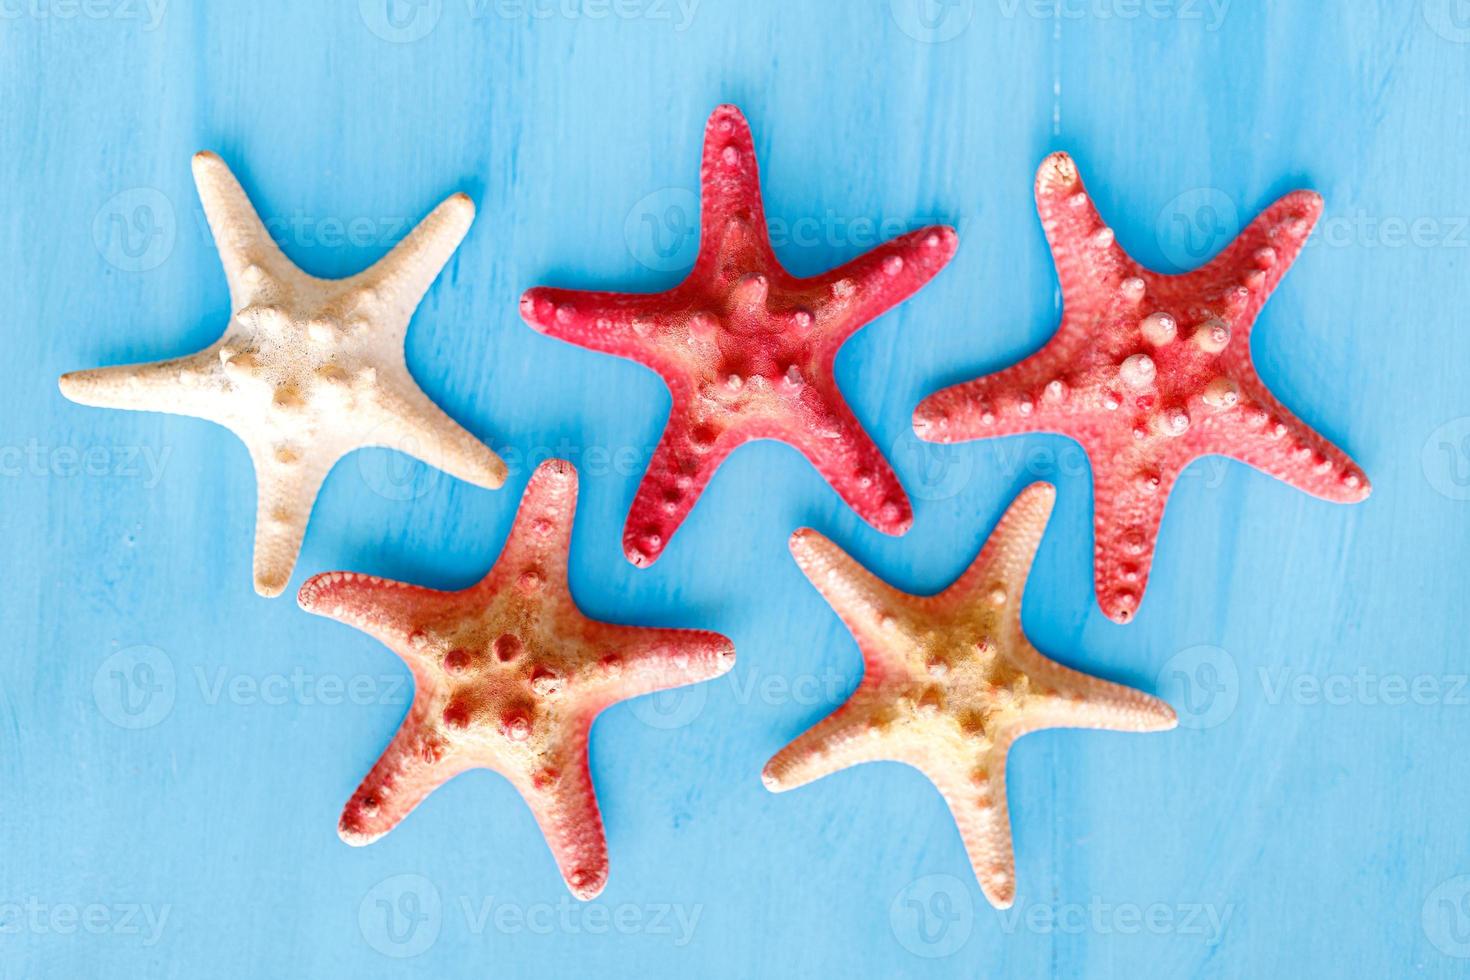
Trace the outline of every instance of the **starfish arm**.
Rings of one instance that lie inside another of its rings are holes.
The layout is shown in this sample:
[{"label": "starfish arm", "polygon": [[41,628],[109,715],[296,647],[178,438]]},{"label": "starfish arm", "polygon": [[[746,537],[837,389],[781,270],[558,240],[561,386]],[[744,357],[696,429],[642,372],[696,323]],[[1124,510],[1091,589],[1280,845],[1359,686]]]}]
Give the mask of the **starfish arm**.
[{"label": "starfish arm", "polygon": [[1009,506],[974,562],[939,598],[942,602],[962,606],[974,603],[980,595],[993,602],[998,600],[1010,606],[1012,621],[1019,623],[1020,607],[1032,563],[1049,521],[1056,497],[1055,486],[1039,481],[1025,488]]},{"label": "starfish arm", "polygon": [[282,593],[289,581],[299,553],[316,497],[335,459],[307,456],[284,461],[273,449],[250,447],[256,475],[258,500],[254,554],[254,582],[257,593],[265,597],[275,597]]},{"label": "starfish arm", "polygon": [[719,633],[696,630],[651,628],[596,624],[595,633],[597,646],[606,652],[582,684],[589,702],[600,709],[618,701],[710,680],[729,672],[735,664],[735,651],[732,641]]},{"label": "starfish arm", "polygon": [[584,347],[637,361],[661,371],[667,361],[665,349],[658,341],[661,325],[670,322],[677,311],[663,308],[666,304],[660,296],[652,295],[535,287],[523,294],[520,304],[522,319],[536,331]]},{"label": "starfish arm", "polygon": [[756,268],[773,268],[777,265],[766,230],[757,157],[749,124],[739,109],[732,105],[721,105],[714,111],[707,124],[701,172],[701,247],[691,279],[712,281],[722,273],[717,266],[721,261]]},{"label": "starfish arm", "polygon": [[316,575],[305,582],[298,591],[298,604],[304,611],[336,620],[371,635],[394,651],[413,669],[437,663],[435,659],[419,654],[422,634],[418,632],[441,610],[450,610],[456,603],[457,593],[446,593],[378,577],[348,572],[329,572]]},{"label": "starfish arm", "polygon": [[352,846],[363,846],[373,843],[393,829],[434,790],[467,767],[462,759],[434,729],[429,719],[429,699],[423,693],[423,679],[416,674],[419,688],[408,715],[391,742],[346,804],[339,820],[338,832],[341,839]]},{"label": "starfish arm", "polygon": [[861,763],[894,759],[894,754],[885,734],[886,730],[874,716],[874,710],[866,693],[871,683],[867,675],[851,699],[833,713],[794,740],[769,760],[762,771],[762,781],[770,792],[786,792]]},{"label": "starfish arm", "polygon": [[552,459],[539,464],[529,480],[510,532],[495,565],[480,585],[486,588],[494,589],[505,575],[517,576],[522,583],[535,584],[539,592],[542,583],[549,583],[555,591],[565,593],[572,531],[578,496],[578,478],[576,468],[566,460]]},{"label": "starfish arm", "polygon": [[253,301],[256,292],[272,279],[290,281],[298,279],[303,275],[283,253],[260,218],[249,198],[230,169],[218,155],[209,152],[195,154],[192,167],[196,185],[227,279],[231,295],[232,309],[240,310]]},{"label": "starfish arm", "polygon": [[217,344],[196,354],[152,363],[125,365],[72,372],[61,376],[59,386],[63,395],[71,401],[87,406],[186,415],[220,422],[226,417],[225,406],[211,376],[218,371]]},{"label": "starfish arm", "polygon": [[834,386],[827,386],[820,400],[812,399],[810,404],[817,406],[818,420],[814,425],[788,428],[779,436],[799,451],[848,505],[871,526],[885,534],[899,536],[911,529],[913,517],[912,508],[901,482],[879,448],[873,441]]},{"label": "starfish arm", "polygon": [[674,534],[685,520],[720,465],[733,449],[745,441],[746,435],[733,429],[717,432],[697,422],[684,400],[676,395],[667,426],[635,496],[625,525],[623,541],[625,557],[637,567],[648,567],[658,560]]},{"label": "starfish arm", "polygon": [[1231,412],[1205,418],[1191,433],[1194,450],[1200,454],[1220,454],[1243,462],[1315,497],[1339,503],[1358,503],[1371,495],[1371,482],[1351,458],[1288,411],[1258,382],[1246,381],[1249,391],[1243,404]]},{"label": "starfish arm", "polygon": [[1074,161],[1066,153],[1054,153],[1041,164],[1036,178],[1035,194],[1038,211],[1053,254],[1065,305],[1070,305],[1069,298],[1095,295],[1099,286],[1114,287],[1126,278],[1139,276],[1142,270],[1118,244],[1112,231],[1102,219],[1086,190]]},{"label": "starfish arm", "polygon": [[997,909],[1007,909],[1014,903],[1016,883],[1015,865],[1006,786],[1006,761],[1014,736],[1006,733],[986,753],[986,767],[966,773],[937,766],[931,761],[918,766],[939,790],[955,822],[978,882],[988,901]]},{"label": "starfish arm", "polygon": [[1121,624],[1129,622],[1136,613],[1147,585],[1166,502],[1178,475],[1178,468],[1171,464],[1134,473],[1127,472],[1118,460],[1094,458],[1095,589],[1100,606],[1109,619]]},{"label": "starfish arm", "polygon": [[1323,199],[1315,192],[1299,190],[1282,197],[1266,209],[1211,261],[1197,269],[1178,278],[1185,295],[1224,297],[1237,330],[1247,337],[1262,307],[1296,260],[1323,211]]},{"label": "starfish arm", "polygon": [[587,902],[601,893],[608,879],[609,865],[606,837],[589,768],[588,751],[589,718],[573,718],[574,733],[560,747],[563,764],[542,770],[529,780],[515,780],[533,813],[569,889],[576,898]]},{"label": "starfish arm", "polygon": [[467,194],[457,193],[438,205],[413,231],[372,267],[351,280],[362,288],[373,290],[377,298],[390,306],[405,329],[414,312],[463,240],[474,220],[476,207]]},{"label": "starfish arm", "polygon": [[932,226],[903,235],[820,277],[820,282],[829,283],[829,296],[821,306],[817,322],[829,348],[834,351],[863,326],[907,300],[931,281],[952,259],[958,247],[958,236],[952,227]]},{"label": "starfish arm", "polygon": [[790,550],[799,568],[860,642],[866,638],[882,636],[889,620],[913,601],[911,597],[892,587],[870,572],[833,542],[815,530],[803,528],[793,533],[789,541]]},{"label": "starfish arm", "polygon": [[1081,728],[1128,732],[1148,732],[1169,730],[1177,727],[1177,715],[1166,702],[1137,690],[1088,675],[1067,667],[1047,657],[1028,643],[1022,641],[1013,654],[1019,668],[1031,678],[1035,701],[1028,706],[1023,724],[1026,732],[1050,728]]},{"label": "starfish arm", "polygon": [[922,400],[914,412],[913,423],[916,434],[926,442],[953,443],[1032,432],[1071,433],[1095,411],[1083,393],[1073,392],[1065,379],[1068,366],[1086,341],[1081,331],[1073,329],[1065,316],[1062,328],[1044,348],[1019,363],[998,372],[940,390]]},{"label": "starfish arm", "polygon": [[472,484],[488,489],[497,489],[504,485],[508,469],[501,457],[451,418],[429,398],[406,373],[395,383],[376,386],[366,421],[373,423],[372,438],[376,444],[403,451],[433,467]]}]

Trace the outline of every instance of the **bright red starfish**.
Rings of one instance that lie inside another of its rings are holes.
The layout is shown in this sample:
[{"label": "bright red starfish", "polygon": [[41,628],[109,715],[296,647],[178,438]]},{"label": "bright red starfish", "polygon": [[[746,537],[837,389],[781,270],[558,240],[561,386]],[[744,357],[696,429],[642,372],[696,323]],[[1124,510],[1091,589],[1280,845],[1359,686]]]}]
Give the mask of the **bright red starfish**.
[{"label": "bright red starfish", "polygon": [[299,592],[301,608],[358,627],[386,644],[405,661],[415,678],[415,697],[400,730],[344,809],[338,832],[348,844],[365,845],[388,833],[436,787],[465,770],[484,766],[505,775],[529,803],[571,891],[584,901],[600,894],[609,873],[606,840],[589,771],[587,745],[594,716],[617,701],[722,675],[734,665],[731,641],[716,633],[609,625],[587,619],[575,605],[568,588],[566,566],[577,495],[576,469],[555,459],[540,466],[531,479],[510,535],[495,566],[481,582],[463,591],[447,593],[353,573],[329,573],[311,578]]},{"label": "bright red starfish", "polygon": [[1300,251],[1322,211],[1322,198],[1308,190],[1290,193],[1267,209],[1208,265],[1184,275],[1163,275],[1143,268],[1123,251],[1092,205],[1072,159],[1055,153],[1040,168],[1035,189],[1038,208],[1055,260],[1065,305],[1059,332],[1039,352],[1007,370],[933,394],[919,405],[913,421],[921,438],[944,443],[1034,431],[1061,433],[1079,441],[1089,456],[1094,474],[1097,595],[1105,614],[1119,623],[1133,618],[1145,589],[1164,508],[1173,483],[1192,460],[1213,453],[1238,459],[1317,497],[1344,503],[1364,500],[1371,490],[1367,479],[1348,457],[1290,413],[1269,392],[1251,363],[1250,332],[1258,313]]},{"label": "bright red starfish", "polygon": [[672,394],[670,421],[631,508],[624,534],[625,554],[637,566],[656,561],[722,461],[743,442],[765,438],[783,441],[800,451],[859,515],[883,533],[902,535],[912,524],[912,510],[896,475],[848,407],[835,382],[832,366],[838,350],[857,330],[922,288],[954,255],[958,238],[952,229],[934,226],[904,235],[829,273],[808,279],[793,278],[776,260],[766,231],[755,150],[749,126],[737,107],[718,107],[708,123],[702,170],[701,249],[689,278],[668,293],[643,295],[536,288],[524,294],[521,314],[535,329],[579,345],[636,360],[661,374]]}]

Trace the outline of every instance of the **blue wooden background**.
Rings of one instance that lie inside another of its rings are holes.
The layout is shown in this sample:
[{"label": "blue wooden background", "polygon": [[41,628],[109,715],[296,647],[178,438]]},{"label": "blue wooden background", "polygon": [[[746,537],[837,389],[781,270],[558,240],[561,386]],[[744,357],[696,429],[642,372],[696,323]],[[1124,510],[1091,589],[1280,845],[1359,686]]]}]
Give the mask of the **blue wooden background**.
[{"label": "blue wooden background", "polygon": [[[1469,116],[1470,10],[1463,1],[1319,4],[1233,0],[290,0],[0,0],[0,513],[6,541],[0,607],[0,975],[7,977],[712,976],[1463,976],[1470,961],[1466,548],[1470,543]],[[740,651],[734,674],[704,687],[613,707],[593,729],[593,766],[611,843],[612,883],[590,907],[571,902],[526,808],[498,775],[459,777],[378,845],[354,851],[335,837],[337,813],[406,711],[407,670],[372,639],[250,591],[253,480],[245,450],[227,431],[193,419],[82,409],[56,393],[63,370],[188,353],[215,338],[229,313],[226,289],[189,177],[190,154],[206,147],[229,160],[294,259],[314,274],[347,275],[371,263],[444,195],[465,189],[481,207],[473,232],[414,320],[407,356],[423,387],[513,464],[506,490],[482,492],[383,451],[344,459],[321,496],[296,576],[343,567],[449,588],[473,582],[496,554],[534,460],[568,455],[584,473],[572,587],[592,616],[725,631]],[[1234,463],[1198,462],[1173,494],[1149,595],[1133,626],[1106,623],[1091,597],[1090,483],[1084,458],[1064,439],[1037,436],[930,451],[909,434],[911,408],[930,390],[1010,363],[1043,343],[1059,318],[1054,275],[1030,199],[1033,168],[1053,148],[1071,151],[1126,248],[1161,269],[1199,264],[1276,194],[1305,185],[1326,196],[1325,223],[1261,319],[1254,346],[1262,375],[1288,405],[1355,456],[1377,487],[1357,509],[1320,503]],[[760,443],[732,457],[658,566],[640,573],[619,557],[619,529],[669,403],[659,379],[641,367],[537,336],[517,316],[518,292],[533,283],[652,291],[676,282],[692,258],[699,145],[706,114],[720,101],[738,102],[753,121],[780,258],[801,274],[827,269],[896,232],[939,218],[961,228],[959,257],[920,297],[861,332],[839,357],[839,382],[916,497],[917,525],[898,541],[867,529],[789,448]],[[788,558],[785,537],[803,523],[822,529],[902,588],[932,592],[962,570],[1013,493],[1037,477],[1059,484],[1059,506],[1027,593],[1024,622],[1038,646],[1071,665],[1169,697],[1183,726],[1160,736],[1051,731],[1020,742],[1010,768],[1020,899],[1008,914],[984,905],[942,800],[918,773],[893,764],[859,767],[782,797],[766,794],[757,776],[765,758],[843,699],[861,673],[855,644]]]}]

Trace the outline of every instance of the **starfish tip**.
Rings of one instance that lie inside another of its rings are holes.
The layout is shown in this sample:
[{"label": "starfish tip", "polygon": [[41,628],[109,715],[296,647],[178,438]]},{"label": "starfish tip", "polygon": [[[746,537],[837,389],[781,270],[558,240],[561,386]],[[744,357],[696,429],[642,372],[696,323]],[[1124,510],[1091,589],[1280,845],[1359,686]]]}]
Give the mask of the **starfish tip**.
[{"label": "starfish tip", "polygon": [[923,441],[934,443],[942,443],[950,441],[945,432],[946,415],[936,396],[929,396],[920,402],[913,412],[912,423],[915,434]]},{"label": "starfish tip", "polygon": [[787,788],[774,770],[771,764],[768,763],[761,773],[761,781],[766,790],[772,793],[778,793],[783,792]]},{"label": "starfish tip", "polygon": [[714,665],[713,676],[717,677],[727,674],[734,668],[736,661],[736,651],[733,641],[721,635],[715,642],[714,653]]},{"label": "starfish tip", "polygon": [[525,291],[520,300],[520,310],[522,317],[528,325],[538,332],[543,333],[548,333],[551,325],[551,316],[542,316],[543,310],[549,314],[555,305],[546,297],[546,291],[541,287],[536,287]]},{"label": "starfish tip", "polygon": [[1000,911],[1008,910],[1013,906],[1015,898],[1014,889],[1010,887],[995,889],[986,892],[987,899],[994,908]]},{"label": "starfish tip", "polygon": [[254,587],[257,594],[265,598],[275,598],[281,596],[289,582],[289,572],[282,572],[278,570],[263,570],[256,573],[254,579]]},{"label": "starfish tip", "polygon": [[80,403],[82,400],[81,396],[85,386],[81,380],[84,372],[71,372],[61,375],[57,382],[61,394],[69,400]]},{"label": "starfish tip", "polygon": [[297,606],[304,611],[314,613],[318,611],[324,593],[328,584],[328,578],[333,573],[323,573],[311,577],[302,584],[297,593]]},{"label": "starfish tip", "polygon": [[1037,170],[1036,187],[1038,195],[1044,195],[1071,188],[1079,182],[1079,173],[1074,160],[1069,154],[1059,151],[1048,155]]},{"label": "starfish tip", "polygon": [[809,554],[814,546],[825,540],[821,533],[809,527],[797,528],[789,537],[788,542],[789,550],[800,562],[805,555]]},{"label": "starfish tip", "polygon": [[607,868],[601,868],[593,871],[579,870],[572,872],[566,879],[567,885],[573,896],[582,901],[590,901],[600,895],[605,888],[608,876]]},{"label": "starfish tip", "polygon": [[358,826],[353,816],[345,811],[338,825],[338,835],[340,840],[352,847],[364,847],[372,844],[382,837],[382,833],[365,831]]},{"label": "starfish tip", "polygon": [[1057,492],[1056,486],[1045,481],[1038,481],[1026,487],[1019,496],[1020,502],[1029,505],[1042,507],[1049,512],[1055,503]]},{"label": "starfish tip", "polygon": [[723,124],[744,128],[748,127],[747,119],[739,107],[730,103],[719,104],[713,111],[708,122],[708,128],[712,129]]}]

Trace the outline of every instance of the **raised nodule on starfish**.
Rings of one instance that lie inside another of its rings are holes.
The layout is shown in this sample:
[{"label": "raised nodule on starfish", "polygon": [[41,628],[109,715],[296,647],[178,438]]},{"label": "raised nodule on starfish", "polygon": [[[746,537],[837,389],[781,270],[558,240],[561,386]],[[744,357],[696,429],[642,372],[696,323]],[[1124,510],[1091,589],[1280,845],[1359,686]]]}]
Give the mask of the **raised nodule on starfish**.
[{"label": "raised nodule on starfish", "polygon": [[530,806],[571,891],[583,901],[600,894],[609,874],[606,841],[588,765],[587,741],[595,715],[617,701],[717,677],[733,668],[735,653],[730,640],[711,632],[619,626],[589,620],[577,609],[567,586],[567,560],[577,496],[576,470],[570,463],[556,459],[541,465],[531,478],[508,539],[492,570],[477,584],[460,592],[442,592],[372,577],[339,572],[316,576],[300,588],[301,608],[340,621],[375,636],[406,662],[415,679],[414,701],[398,733],[343,810],[338,833],[348,844],[367,845],[390,831],[434,789],[465,769],[489,768],[507,777]]},{"label": "raised nodule on starfish", "polygon": [[194,176],[229,285],[233,313],[222,337],[200,353],[159,362],[74,372],[60,378],[61,393],[75,402],[94,406],[191,415],[228,427],[248,446],[259,486],[253,582],[261,596],[278,596],[289,582],[317,493],[336,460],[355,449],[377,445],[405,449],[431,465],[490,490],[503,485],[507,467],[496,454],[442,412],[415,383],[404,360],[404,341],[412,314],[469,229],[476,210],[468,196],[458,193],[437,207],[406,239],[369,270],[344,280],[321,280],[300,270],[281,252],[227,165],[211,152],[194,157]]},{"label": "raised nodule on starfish", "polygon": [[1211,262],[1187,275],[1165,275],[1143,268],[1123,251],[1096,211],[1071,158],[1059,152],[1042,163],[1036,182],[1037,207],[1056,262],[1065,309],[1059,330],[1040,351],[1007,370],[933,394],[917,407],[914,428],[926,440],[947,443],[1026,432],[1057,432],[1079,441],[1090,458],[1094,479],[1097,596],[1106,615],[1123,623],[1135,615],[1146,587],[1165,504],[1178,475],[1196,458],[1215,453],[1240,460],[1315,496],[1342,503],[1360,502],[1371,492],[1367,477],[1347,456],[1281,406],[1258,376],[1251,358],[1250,333],[1259,312],[1301,250],[1322,211],[1322,198],[1309,191],[1292,192],[1269,207]]},{"label": "raised nodule on starfish", "polygon": [[1055,495],[1052,486],[1038,483],[1025,490],[1009,508],[973,565],[942,593],[923,597],[906,594],[879,580],[820,534],[805,528],[793,534],[790,547],[800,567],[855,636],[864,660],[863,679],[847,703],[771,758],[762,776],[771,791],[786,791],[859,763],[883,760],[904,762],[922,771],[940,791],[956,821],[983,892],[995,907],[1010,907],[1015,897],[1015,872],[1006,791],[1006,759],[1011,745],[1024,734],[1047,728],[1087,728],[1134,732],[1163,731],[1176,726],[1175,712],[1160,699],[1065,668],[1037,651],[1022,632],[1020,607],[1030,567],[1049,518]]},{"label": "raised nodule on starfish", "polygon": [[953,229],[929,227],[902,236],[826,274],[806,279],[793,278],[775,259],[766,229],[754,146],[748,123],[736,107],[720,106],[708,123],[702,171],[701,247],[689,278],[668,293],[640,295],[534,288],[522,297],[522,315],[535,329],[582,346],[636,360],[660,373],[672,393],[671,417],[631,508],[624,534],[625,555],[636,565],[646,566],[657,560],[722,461],[737,447],[753,439],[782,440],[800,451],[858,514],[883,533],[903,534],[912,523],[912,509],[898,478],[851,411],[833,379],[833,363],[839,347],[861,327],[914,294],[947,264],[958,246]]}]

